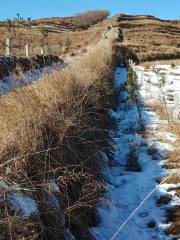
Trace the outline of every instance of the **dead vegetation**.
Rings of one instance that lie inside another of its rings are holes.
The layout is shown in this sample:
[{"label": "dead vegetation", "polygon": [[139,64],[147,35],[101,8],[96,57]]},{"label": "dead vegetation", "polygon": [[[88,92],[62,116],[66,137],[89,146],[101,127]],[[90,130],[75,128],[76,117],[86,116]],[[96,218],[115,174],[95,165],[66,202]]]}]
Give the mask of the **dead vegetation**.
[{"label": "dead vegetation", "polygon": [[[167,155],[167,159],[164,165],[167,169],[174,170],[176,170],[175,173],[171,174],[169,178],[167,179],[165,183],[170,184],[179,184],[180,182],[180,176],[179,172],[180,166],[180,123],[176,120],[174,120],[172,114],[171,117],[171,125],[167,124],[167,125],[163,124],[161,127],[161,131],[165,131],[170,132],[175,135],[177,139],[176,140],[173,144],[174,150]],[[173,239],[179,239],[180,231],[180,222],[179,218],[180,212],[179,206],[175,207],[171,208],[173,209],[168,210],[167,216],[167,220],[168,224],[170,221],[171,225],[164,231],[169,235],[174,236]],[[167,120],[166,111],[162,104],[163,103],[159,103],[148,106],[154,111],[157,112],[161,119]],[[177,185],[177,188],[173,188],[172,190],[175,191],[177,196],[180,197],[180,189]],[[166,139],[162,139],[162,141],[167,141]]]},{"label": "dead vegetation", "polygon": [[[42,27],[33,28],[31,35],[31,39],[30,41],[29,33],[26,29],[22,29],[21,39],[20,46],[20,50],[19,50],[16,36],[13,35],[11,39],[11,55],[25,56],[25,49],[24,51],[25,44],[29,44],[30,48],[29,50],[30,56],[35,56],[33,55],[41,54],[41,48],[44,52],[44,55],[51,54],[61,56],[64,54],[73,52],[82,48],[86,48],[89,44],[93,44],[97,42],[100,38],[103,31],[103,29],[96,29],[96,28],[85,30],[69,31],[59,32],[59,30],[51,31],[47,29],[48,33],[44,41],[44,36],[42,32]],[[0,51],[1,55],[5,55],[5,43],[6,35],[4,34],[5,30],[0,27],[0,39],[3,41],[0,45]]]},{"label": "dead vegetation", "polygon": [[[0,190],[2,195],[0,221],[1,236],[2,240],[17,239],[53,239],[66,239],[66,228],[70,229],[76,238],[80,240],[94,239],[87,230],[98,223],[96,211],[98,195],[103,191],[103,182],[98,168],[101,150],[112,149],[108,142],[109,137],[107,131],[110,124],[106,110],[108,101],[112,98],[111,86],[113,75],[113,52],[109,45],[98,45],[98,49],[78,61],[74,64],[33,85],[19,89],[0,99],[0,141],[0,164],[1,168],[0,175],[2,181],[7,184],[8,189],[1,186]],[[133,17],[120,15],[120,18],[108,19],[96,24],[97,19],[93,21],[94,26],[87,29],[90,20],[86,17],[86,27],[82,26],[82,20],[85,16],[79,16],[79,27],[74,27],[72,18],[61,19],[57,18],[51,19],[43,19],[33,22],[30,30],[23,26],[19,27],[22,33],[21,42],[22,46],[26,43],[31,43],[31,55],[39,54],[39,47],[43,47],[46,53],[50,51],[58,55],[73,54],[80,49],[86,53],[86,46],[97,44],[105,28],[112,25],[118,19],[120,28],[123,34],[124,42],[113,45],[113,50],[118,52],[117,57],[121,63],[126,63],[130,57],[137,61],[150,61],[180,57],[178,44],[179,38],[179,25],[172,22],[161,21],[152,17]],[[27,192],[38,203],[38,213],[26,218],[21,218],[18,211],[13,211],[8,199],[9,194],[18,190],[22,194],[26,196]],[[167,167],[172,169],[179,166],[178,149],[175,155],[168,156]],[[175,228],[178,233],[177,214],[175,213],[171,215],[173,226],[166,231],[172,235]],[[0,29],[0,38],[4,40],[7,35],[3,23]],[[17,39],[14,39],[14,54],[20,54]],[[54,192],[51,187],[51,181],[55,182],[60,191]],[[57,200],[59,207],[50,204],[48,198]],[[154,109],[161,112],[161,116],[165,116],[165,111],[157,105]],[[48,32],[46,36],[42,34],[42,29],[45,25]],[[0,53],[4,51],[3,45]],[[178,131],[174,127],[174,132]],[[136,163],[136,159],[131,159]]]},{"label": "dead vegetation", "polygon": [[131,49],[134,54],[136,54],[140,62],[150,62],[158,60],[159,61],[163,60],[167,60],[171,61],[180,59],[180,51],[179,47],[180,37],[180,27],[176,22],[172,21],[161,20],[151,16],[130,16],[121,14],[118,18],[119,27],[123,29],[124,40],[124,44],[127,48]]},{"label": "dead vegetation", "polygon": [[0,79],[2,82],[4,78],[7,77],[12,74],[15,78],[16,79],[20,78],[21,80],[21,75],[22,75],[29,71],[33,72],[34,71],[38,69],[42,69],[46,67],[54,64],[59,63],[63,64],[63,61],[59,57],[51,55],[44,56],[40,55],[36,55],[38,56],[30,58],[16,57],[4,57],[0,58]]},{"label": "dead vegetation", "polygon": [[[98,221],[95,211],[97,204],[97,197],[103,189],[99,168],[100,151],[109,149],[107,128],[110,126],[106,111],[108,100],[111,95],[110,87],[113,76],[113,53],[110,45],[102,44],[98,48],[75,64],[55,73],[51,76],[29,86],[19,89],[0,99],[0,109],[1,113],[0,120],[0,163],[1,169],[0,173],[1,181],[8,186],[1,186],[1,212],[0,219],[1,239],[66,239],[66,228],[70,229],[77,239],[90,239],[90,234],[87,229]],[[11,192],[17,192],[24,196],[29,196],[37,202],[39,211],[30,217],[20,218],[21,209],[13,209],[8,200]],[[53,190],[51,186],[52,180],[58,187],[58,191]],[[53,199],[58,206],[52,204]]]},{"label": "dead vegetation", "polygon": [[[32,20],[32,25],[47,24],[56,24],[60,27],[66,26],[67,28],[67,29],[71,27],[72,31],[73,29],[75,30],[78,28],[83,29],[88,27],[101,21],[102,21],[108,17],[110,13],[108,10],[95,10],[93,11],[89,11],[82,13],[80,13],[76,14],[76,16],[60,18],[59,17],[49,18],[40,19],[36,20]],[[27,22],[26,23],[27,25]]]},{"label": "dead vegetation", "polygon": [[[34,20],[30,19],[26,20],[9,20],[5,22],[0,22],[0,54],[5,54],[5,41],[7,37],[11,39],[11,55],[25,56],[24,48],[27,43],[30,47],[30,57],[41,53],[41,47],[44,51],[44,55],[48,54],[52,54],[60,56],[68,52],[71,52],[79,49],[84,48],[90,44],[98,41],[105,27],[101,26],[109,14],[109,12],[105,10],[99,10],[97,11],[91,11],[83,13],[73,17],[59,18],[51,18]],[[95,26],[99,23],[99,27]]]},{"label": "dead vegetation", "polygon": [[106,10],[100,10],[96,11],[89,11],[82,14],[78,14],[75,19],[75,21],[78,25],[86,27],[87,26],[89,26],[105,19],[109,16],[110,12]]},{"label": "dead vegetation", "polygon": [[132,16],[120,14],[114,17],[107,19],[109,12],[105,10],[100,10],[98,11],[90,11],[73,17],[65,18],[54,18],[34,20],[25,20],[19,23],[19,28],[17,25],[17,21],[11,21],[10,26],[8,22],[0,22],[0,32],[1,46],[0,53],[4,55],[5,49],[5,41],[6,37],[10,37],[12,42],[11,55],[18,55],[23,56],[25,53],[24,48],[25,44],[29,44],[30,48],[30,55],[33,56],[41,53],[41,48],[44,48],[44,54],[54,54],[60,56],[69,53],[75,55],[77,50],[86,48],[89,44],[96,44],[101,37],[104,30],[108,27],[113,26],[118,24],[119,30],[121,30],[123,37],[123,45],[131,52],[135,55],[139,62],[170,61],[172,64],[172,61],[178,62],[180,58],[179,41],[180,43],[180,30],[179,21],[169,21],[163,20],[150,16]]}]

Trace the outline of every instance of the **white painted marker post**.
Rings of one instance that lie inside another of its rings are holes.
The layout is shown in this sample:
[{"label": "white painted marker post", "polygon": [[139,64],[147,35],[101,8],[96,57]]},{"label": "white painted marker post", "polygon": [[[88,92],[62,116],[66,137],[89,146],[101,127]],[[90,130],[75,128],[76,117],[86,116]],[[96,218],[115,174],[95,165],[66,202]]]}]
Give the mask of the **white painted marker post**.
[{"label": "white painted marker post", "polygon": [[11,42],[10,38],[6,38],[6,43],[5,54],[6,56],[10,56]]},{"label": "white painted marker post", "polygon": [[28,59],[29,55],[29,45],[27,43],[25,46],[25,55]]},{"label": "white painted marker post", "polygon": [[44,49],[42,48],[40,49],[41,55],[44,55]]}]

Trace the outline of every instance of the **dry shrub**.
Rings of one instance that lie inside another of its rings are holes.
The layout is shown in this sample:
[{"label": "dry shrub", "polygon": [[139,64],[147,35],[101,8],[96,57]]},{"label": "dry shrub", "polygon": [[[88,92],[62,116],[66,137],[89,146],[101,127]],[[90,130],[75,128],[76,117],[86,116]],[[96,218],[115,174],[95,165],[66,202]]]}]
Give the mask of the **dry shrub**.
[{"label": "dry shrub", "polygon": [[[109,137],[107,131],[109,124],[107,109],[108,90],[110,86],[110,81],[113,76],[113,54],[110,45],[101,45],[93,52],[76,63],[32,85],[19,89],[0,99],[0,138],[1,142],[0,147],[0,164],[1,168],[0,175],[1,179],[10,186],[7,190],[1,187],[1,192],[5,199],[1,203],[1,215],[0,228],[7,232],[7,238],[14,234],[12,239],[21,239],[19,234],[28,239],[64,239],[64,227],[69,227],[77,239],[83,239],[83,235],[87,233],[89,226],[95,223],[91,220],[96,218],[94,212],[97,202],[97,198],[103,188],[99,168],[99,154],[102,149],[110,148],[108,141]],[[23,234],[23,229],[27,229],[30,221],[24,221],[22,232],[18,233],[11,227],[12,219],[15,226],[21,221],[17,213],[6,207],[8,193],[15,191],[17,186],[20,188],[20,192],[24,193],[22,189],[27,189],[31,194],[38,204],[38,208],[39,214],[35,215],[31,226],[32,231],[29,231],[29,236]],[[52,207],[48,200],[48,196],[55,197],[61,207],[57,208]],[[54,193],[48,186],[52,179],[59,187],[59,192]],[[34,230],[34,237],[31,236]]]},{"label": "dry shrub", "polygon": [[[180,183],[180,177],[179,173],[180,165],[180,153],[179,149],[180,143],[180,126],[179,122],[178,122],[173,119],[173,115],[171,115],[171,120],[170,125],[168,124],[164,124],[160,126],[160,130],[163,131],[167,131],[173,133],[177,138],[175,142],[173,144],[174,150],[167,155],[167,159],[164,165],[165,167],[174,171],[175,169],[175,172],[169,176],[169,177],[166,181],[167,184],[178,184]],[[165,230],[166,234],[170,235],[174,235],[174,238],[178,237],[180,233],[180,230],[179,225],[180,227],[179,215],[180,211],[179,210],[179,206],[175,206],[167,211],[167,222],[171,222],[171,226],[170,226]],[[162,103],[159,102],[154,104],[149,105],[150,108],[156,112],[157,112],[161,119],[167,119],[167,115],[164,107]],[[165,196],[163,199],[169,201],[167,202],[162,202],[163,198],[161,198],[158,200],[164,204],[166,204],[170,201],[169,196]],[[177,185],[177,188],[173,188],[172,190],[175,191],[177,196],[179,197],[180,195],[180,189]],[[165,139],[163,139],[163,141],[168,141]],[[163,182],[164,178],[162,178]]]},{"label": "dry shrub", "polygon": [[91,26],[89,25],[94,24],[105,19],[109,16],[110,12],[106,10],[99,10],[95,11],[88,11],[84,13],[80,14],[77,15],[75,19],[75,20],[79,25],[84,26]]},{"label": "dry shrub", "polygon": [[180,206],[179,206],[172,208],[169,212],[167,218],[168,216],[168,219],[172,222],[174,223],[172,224],[166,229],[166,233],[171,236],[174,236],[174,239],[178,239],[179,238],[180,230]]}]

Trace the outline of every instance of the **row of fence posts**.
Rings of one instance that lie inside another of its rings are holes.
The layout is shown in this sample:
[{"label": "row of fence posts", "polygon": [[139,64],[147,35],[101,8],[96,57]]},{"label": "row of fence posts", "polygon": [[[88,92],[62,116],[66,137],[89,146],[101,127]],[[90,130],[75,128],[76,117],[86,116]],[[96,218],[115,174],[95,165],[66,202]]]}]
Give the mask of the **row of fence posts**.
[{"label": "row of fence posts", "polygon": [[[5,54],[6,56],[10,56],[11,54],[11,48],[12,50],[11,45],[11,39],[10,38],[6,38],[5,47]],[[25,57],[29,58],[27,57],[29,57],[29,52],[30,48],[28,44],[25,44],[24,49],[24,51],[25,55],[24,53]],[[40,48],[40,54],[43,55],[44,55],[44,50],[41,46]]]}]

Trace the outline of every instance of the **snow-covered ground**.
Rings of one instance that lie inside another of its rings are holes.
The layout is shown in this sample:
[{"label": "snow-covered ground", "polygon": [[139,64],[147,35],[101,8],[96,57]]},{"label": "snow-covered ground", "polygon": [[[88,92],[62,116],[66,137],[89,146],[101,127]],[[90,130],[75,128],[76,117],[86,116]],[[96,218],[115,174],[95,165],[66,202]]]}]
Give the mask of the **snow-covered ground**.
[{"label": "snow-covered ground", "polygon": [[[117,105],[115,109],[110,109],[110,115],[116,120],[117,124],[116,129],[110,132],[115,151],[114,152],[114,164],[102,170],[107,181],[106,192],[100,201],[99,214],[101,221],[98,227],[91,229],[92,233],[100,240],[169,240],[172,238],[165,235],[164,230],[168,225],[166,222],[166,213],[167,209],[180,204],[180,199],[177,198],[173,190],[177,185],[163,183],[159,185],[160,178],[164,176],[169,176],[172,172],[162,167],[168,152],[173,151],[173,145],[176,140],[176,136],[168,132],[160,131],[160,125],[167,124],[167,120],[161,120],[159,116],[147,107],[146,104],[155,102],[162,98],[160,89],[158,85],[161,78],[154,69],[146,70],[142,67],[138,66],[134,66],[134,70],[137,72],[139,89],[143,104],[141,108],[141,112],[147,129],[149,133],[146,137],[140,131],[140,126],[139,115],[135,103],[129,101],[126,87],[127,77],[127,73],[126,68],[116,68],[114,87],[119,92]],[[16,214],[25,217],[38,214],[38,204],[31,194],[27,194],[27,191],[11,187],[12,191],[9,191],[8,196],[9,205]],[[168,107],[172,107],[179,111],[179,106],[174,99],[179,98],[180,84],[180,67],[172,68],[169,66],[157,66],[159,72],[166,72],[166,80],[161,87],[165,93]],[[57,185],[52,181],[49,188],[53,197],[49,198],[49,203],[58,208],[59,207],[53,193],[59,191]],[[160,197],[168,195],[172,198],[168,204],[163,204],[159,201]],[[9,189],[8,185],[0,180],[0,187],[4,189]],[[25,80],[25,85],[37,79],[33,77]],[[67,239],[75,239],[67,228]],[[168,97],[169,91],[173,96],[174,101],[169,101]],[[164,137],[168,142],[163,142],[158,136]],[[104,161],[108,161],[107,156],[103,152]],[[50,71],[54,69],[53,66]]]},{"label": "snow-covered ground", "polygon": [[141,95],[147,100],[151,103],[158,100],[162,101],[162,95],[160,87],[160,85],[164,94],[169,112],[169,114],[173,114],[173,118],[177,119],[180,112],[180,66],[176,66],[172,67],[171,65],[158,65],[153,68],[145,69],[144,67],[140,66],[134,66],[134,70],[136,71],[139,81],[139,82],[143,87],[144,85],[144,90],[141,91]]},{"label": "snow-covered ground", "polygon": [[[23,217],[28,217],[32,215],[36,215],[38,212],[38,205],[32,195],[28,189],[20,189],[17,185],[11,186],[7,183],[1,180],[0,183],[0,188],[7,192],[6,193],[8,204],[11,210],[12,211],[17,215]],[[0,195],[0,202],[3,202],[4,200],[4,196],[2,195]]]},{"label": "snow-covered ground", "polygon": [[28,71],[24,73],[21,75],[21,74],[18,76],[14,74],[10,74],[10,75],[2,79],[0,79],[0,95],[1,95],[5,94],[14,89],[24,86],[41,79],[43,77],[53,73],[53,71],[64,67],[67,64],[60,61],[56,63],[54,63],[44,68],[40,68],[40,67],[31,71]]},{"label": "snow-covered ground", "polygon": [[[7,183],[2,180],[0,180],[0,187],[4,192],[4,194],[0,193],[0,203],[7,201],[10,209],[17,217],[20,217],[25,218],[35,216],[39,216],[39,205],[37,199],[35,199],[32,193],[29,189],[23,188],[14,183],[14,185]],[[48,189],[46,193],[47,201],[49,205],[52,209],[57,209],[61,223],[61,224],[65,225],[65,221],[64,212],[62,209],[58,200],[56,197],[56,193],[60,193],[59,187],[58,186],[53,179],[48,183],[46,183]],[[67,240],[75,240],[75,238],[72,234],[69,228],[66,227],[64,232]]]},{"label": "snow-covered ground", "polygon": [[[161,177],[168,177],[170,173],[168,170],[162,167],[168,152],[173,151],[173,144],[176,140],[176,136],[168,132],[161,132],[159,127],[163,124],[167,124],[167,121],[162,121],[156,113],[146,107],[146,103],[151,103],[159,100],[161,92],[158,85],[159,81],[153,69],[147,71],[142,67],[138,66],[134,66],[134,70],[137,72],[139,88],[143,104],[141,108],[141,113],[149,133],[148,137],[141,134],[139,117],[136,105],[128,100],[128,94],[126,88],[127,72],[125,68],[117,68],[115,75],[115,89],[120,89],[118,99],[118,103],[116,109],[110,111],[111,116],[115,118],[117,123],[116,129],[112,131],[113,142],[115,149],[114,155],[115,165],[102,170],[104,175],[107,180],[106,192],[99,208],[100,224],[97,228],[92,228],[92,233],[100,240],[150,240],[154,239],[159,240],[167,240],[172,238],[165,235],[164,230],[167,226],[165,214],[168,208],[180,204],[180,200],[176,196],[172,189],[169,193],[168,190],[177,187],[176,185],[162,183],[158,183]],[[170,66],[157,66],[159,72],[166,73],[166,81],[162,86],[167,98],[170,91],[174,98],[172,102],[168,100],[168,106],[176,107],[178,112],[178,106],[175,102],[176,97],[179,97],[180,83],[180,67],[174,68]],[[171,196],[172,201],[164,205],[159,201],[160,197],[167,195]],[[160,135],[168,139],[168,143],[158,139]],[[134,161],[134,165],[130,166],[132,161]]]}]

